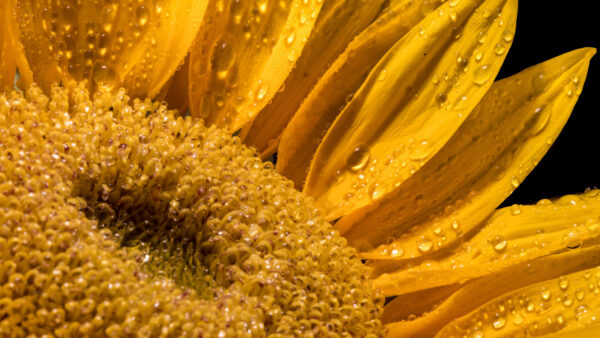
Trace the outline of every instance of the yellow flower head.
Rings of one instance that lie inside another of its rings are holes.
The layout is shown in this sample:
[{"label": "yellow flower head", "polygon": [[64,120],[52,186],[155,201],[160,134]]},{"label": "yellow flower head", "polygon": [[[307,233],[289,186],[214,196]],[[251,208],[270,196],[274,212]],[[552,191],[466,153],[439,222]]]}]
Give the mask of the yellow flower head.
[{"label": "yellow flower head", "polygon": [[[518,0],[286,0],[282,1],[196,0],[7,0],[0,5],[0,87],[12,88],[17,68],[24,93],[11,91],[0,94],[0,335],[283,336],[479,336],[593,334],[600,305],[599,288],[600,194],[597,189],[531,205],[496,209],[525,178],[557,138],[581,92],[594,48],[578,49],[532,67],[504,80],[494,81],[514,38]],[[277,153],[277,165],[259,161]]]}]

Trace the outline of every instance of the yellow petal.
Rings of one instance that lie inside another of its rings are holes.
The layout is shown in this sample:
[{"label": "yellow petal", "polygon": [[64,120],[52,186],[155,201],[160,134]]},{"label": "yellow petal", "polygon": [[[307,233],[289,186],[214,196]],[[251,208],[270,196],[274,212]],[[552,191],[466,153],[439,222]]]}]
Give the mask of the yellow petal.
[{"label": "yellow petal", "polygon": [[544,256],[600,242],[600,190],[590,190],[582,195],[566,195],[553,202],[546,199],[535,205],[524,206],[516,205],[498,210],[491,218],[481,231],[467,241],[451,255],[432,262],[428,261],[419,264],[396,261],[396,266],[389,264],[375,265],[374,273],[380,275],[373,283],[387,295],[402,294],[435,287],[457,283],[496,273],[510,266]]},{"label": "yellow petal", "polygon": [[363,208],[341,219],[336,225],[353,244],[370,251],[368,257],[385,259],[383,247],[370,250],[390,237],[396,239],[395,246],[403,250],[405,259],[435,254],[439,249],[454,246],[463,235],[475,230],[518,185],[533,168],[550,147],[567,120],[585,80],[590,59],[595,53],[594,49],[589,48],[573,51],[523,71],[515,76],[496,82],[468,119],[445,146],[434,157],[394,191],[374,205]]},{"label": "yellow petal", "polygon": [[294,0],[292,1],[220,1],[211,2],[207,14],[207,18],[192,48],[190,58],[190,104],[193,116],[201,117],[209,124],[236,131],[255,116],[273,97],[280,88],[301,53],[318,15],[323,1],[319,0]]},{"label": "yellow petal", "polygon": [[[410,321],[404,320],[389,324],[390,336],[432,336],[443,327],[455,319],[467,315],[483,305],[498,297],[524,287],[541,282],[555,279],[563,275],[574,273],[596,266],[600,255],[600,246],[596,246],[586,249],[571,250],[560,254],[546,256],[527,262],[512,266],[498,273],[468,282],[461,288],[447,298],[433,310],[414,320]],[[507,305],[517,304],[524,307],[529,312],[537,310],[538,303],[530,299],[522,299]],[[577,289],[573,288],[571,292]]]},{"label": "yellow petal", "polygon": [[[513,31],[516,19],[516,0],[490,0],[482,1],[447,1],[428,16],[390,49],[380,61],[336,120],[317,149],[304,189],[307,194],[314,197],[325,211],[327,219],[333,219],[370,204],[386,195],[421,166],[439,150],[462,123],[488,89],[505,56],[510,41],[504,41],[502,31]],[[474,84],[475,72],[484,64],[490,77]],[[478,38],[480,34],[488,35],[482,44]],[[502,50],[494,49],[496,44],[504,46]],[[478,49],[484,51],[479,59]]]},{"label": "yellow petal", "polygon": [[16,67],[15,58],[15,49],[12,28],[9,23],[11,19],[11,2],[4,0],[0,2],[0,17],[2,24],[0,27],[0,91],[7,87],[13,87]]},{"label": "yellow petal", "polygon": [[436,337],[452,337],[461,336],[466,333],[481,333],[484,337],[529,336],[535,336],[566,330],[576,329],[597,324],[600,306],[600,268],[596,267],[530,285],[503,295],[488,302],[474,311],[452,322],[438,333]]},{"label": "yellow petal", "polygon": [[21,41],[27,61],[34,75],[33,80],[48,92],[51,84],[60,81],[66,84],[73,80],[86,82],[92,91],[98,83],[113,86],[126,86],[131,96],[151,96],[156,94],[183,60],[199,28],[208,0],[197,1],[193,0],[132,0],[83,2],[72,0],[59,2],[46,0],[36,1],[17,0],[15,15]]},{"label": "yellow petal", "polygon": [[413,320],[435,309],[442,302],[463,286],[460,284],[455,284],[444,286],[401,295],[398,296],[385,305],[384,312],[381,318],[383,323],[390,323],[404,320],[408,321]]},{"label": "yellow petal", "polygon": [[347,98],[351,97],[361,85],[370,71],[386,52],[427,14],[427,8],[422,8],[422,3],[409,0],[402,0],[383,14],[373,23],[355,38],[320,79],[303,102],[281,135],[281,143],[279,144],[277,170],[285,176],[294,181],[297,187],[303,187],[310,163],[319,144],[328,128],[345,105]]},{"label": "yellow petal", "polygon": [[243,142],[256,148],[262,157],[268,157],[276,150],[279,136],[317,80],[354,37],[373,21],[380,10],[382,0],[367,1],[359,0],[347,0],[343,1],[326,1],[320,12],[310,37],[288,78],[286,79],[282,90],[276,93],[272,100],[258,115],[251,124],[242,130],[241,137]]},{"label": "yellow petal", "polygon": [[596,324],[588,326],[574,329],[568,329],[560,331],[557,333],[547,335],[541,337],[545,338],[570,338],[593,337],[600,337],[600,324]]}]

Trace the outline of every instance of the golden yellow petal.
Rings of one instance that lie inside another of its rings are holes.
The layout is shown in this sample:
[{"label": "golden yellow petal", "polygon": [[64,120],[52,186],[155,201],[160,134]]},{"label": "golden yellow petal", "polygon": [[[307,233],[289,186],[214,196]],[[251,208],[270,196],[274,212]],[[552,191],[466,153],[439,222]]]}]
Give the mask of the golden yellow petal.
[{"label": "golden yellow petal", "polygon": [[[529,285],[557,278],[563,275],[570,274],[596,266],[600,255],[600,246],[596,245],[586,249],[572,250],[557,254],[541,257],[532,261],[518,264],[494,274],[468,282],[461,288],[444,300],[434,309],[411,321],[405,319],[388,325],[390,336],[432,336],[443,327],[454,320],[469,314],[481,306],[498,297]],[[521,299],[517,302],[512,303],[524,307],[529,312],[538,310],[536,301],[528,299]]]},{"label": "golden yellow petal", "polygon": [[67,0],[59,2],[47,0],[38,1],[26,0],[16,0],[15,17],[28,64],[34,75],[33,80],[48,92],[52,83],[61,81],[66,84],[73,80],[86,82],[91,89],[100,84],[112,86],[126,86],[131,96],[154,96],[183,60],[200,26],[208,0],[121,0],[85,1]]},{"label": "golden yellow petal", "polygon": [[[334,219],[360,208],[374,203],[392,191],[432,157],[447,141],[466,118],[489,87],[505,56],[512,39],[505,39],[507,32],[515,31],[516,0],[447,1],[429,15],[386,53],[336,120],[319,146],[310,168],[304,191],[315,198],[324,210],[328,219]],[[482,66],[489,77],[481,79],[478,75]],[[485,40],[480,39],[480,35],[487,35]],[[493,48],[496,44],[503,48]]]},{"label": "golden yellow petal", "polygon": [[568,329],[560,331],[556,333],[551,334],[542,336],[544,338],[571,338],[594,337],[600,337],[600,323],[592,325],[574,329]]},{"label": "golden yellow petal", "polygon": [[383,323],[391,323],[399,321],[409,321],[414,320],[423,315],[435,309],[441,303],[463,286],[457,283],[451,285],[428,289],[406,294],[400,295],[395,298],[385,305],[384,312],[381,319]]},{"label": "golden yellow petal", "polygon": [[207,124],[212,124],[235,131],[252,119],[275,95],[292,69],[302,51],[320,11],[323,0],[263,1],[230,1],[212,1],[207,12],[207,17],[191,50],[190,61],[190,103],[192,115],[203,118]]},{"label": "golden yellow petal", "polygon": [[455,320],[441,330],[436,337],[452,337],[480,333],[485,337],[530,336],[536,336],[564,330],[577,329],[596,324],[598,320],[600,305],[600,268],[596,267],[530,285],[503,295],[492,300],[467,315]]},{"label": "golden yellow petal", "polygon": [[422,3],[409,0],[402,0],[395,6],[383,13],[379,18],[356,37],[319,80],[282,133],[278,151],[278,157],[277,168],[280,173],[294,181],[297,187],[303,186],[312,158],[321,140],[329,127],[346,103],[361,85],[370,71],[386,52],[427,14],[427,8],[422,8]]},{"label": "golden yellow petal", "polygon": [[0,26],[0,91],[7,87],[11,87],[14,83],[16,66],[15,55],[15,50],[16,46],[14,44],[12,28],[9,23],[11,19],[11,2],[4,0],[0,2],[0,21],[3,23]]},{"label": "golden yellow petal", "polygon": [[594,49],[588,48],[570,52],[525,70],[512,77],[496,82],[478,106],[447,144],[431,159],[393,192],[376,203],[341,219],[336,225],[353,244],[370,251],[365,257],[387,259],[383,247],[372,249],[387,239],[395,238],[395,247],[404,251],[404,260],[433,254],[442,248],[452,247],[464,235],[474,231],[519,184],[547,151],[566,122],[582,88]]},{"label": "golden yellow petal", "polygon": [[322,7],[312,32],[295,66],[286,80],[281,91],[277,92],[270,103],[266,105],[252,122],[242,130],[241,137],[243,142],[256,148],[263,158],[268,156],[275,152],[278,142],[279,136],[315,83],[327,68],[344,49],[353,38],[372,22],[380,10],[382,0],[365,1],[361,0],[345,0],[343,1],[325,1]]},{"label": "golden yellow petal", "polygon": [[582,195],[566,195],[555,201],[541,200],[538,204],[525,206],[515,205],[498,210],[490,219],[481,231],[464,243],[449,256],[431,261],[418,263],[399,260],[394,264],[388,261],[380,265],[375,265],[374,274],[379,275],[373,283],[388,295],[408,293],[430,288],[458,283],[498,272],[510,266],[540,257],[581,247],[600,242],[600,190],[590,190]]}]

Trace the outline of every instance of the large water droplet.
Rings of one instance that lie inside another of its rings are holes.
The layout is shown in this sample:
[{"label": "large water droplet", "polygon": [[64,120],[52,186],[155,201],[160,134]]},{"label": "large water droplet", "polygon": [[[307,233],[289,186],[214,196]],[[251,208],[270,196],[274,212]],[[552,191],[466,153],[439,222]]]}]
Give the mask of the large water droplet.
[{"label": "large water droplet", "polygon": [[475,69],[475,70],[473,74],[473,82],[478,85],[483,85],[490,79],[491,75],[492,74],[490,65],[483,65]]},{"label": "large water droplet", "polygon": [[506,51],[506,46],[504,44],[500,43],[498,45],[497,43],[494,49],[494,53],[499,56],[504,54]]},{"label": "large water droplet", "polygon": [[146,6],[142,6],[139,6],[136,11],[136,16],[138,21],[141,26],[144,26],[147,22],[149,18],[149,11]]},{"label": "large water droplet", "polygon": [[364,145],[359,145],[353,149],[349,156],[347,160],[347,164],[351,170],[355,172],[364,169],[367,165],[369,161],[370,157],[370,152],[368,146]]},{"label": "large water droplet", "polygon": [[548,87],[552,81],[552,77],[550,73],[546,72],[541,72],[537,74],[531,79],[531,84],[536,94],[542,94]]},{"label": "large water droplet", "polygon": [[502,316],[493,321],[492,326],[493,324],[494,329],[496,329],[498,330],[503,328],[506,324],[506,318]]},{"label": "large water droplet", "polygon": [[230,43],[222,39],[217,42],[213,48],[211,59],[211,65],[212,69],[216,72],[218,77],[222,79],[226,76],[228,71],[233,63],[234,59],[234,52],[232,48]]},{"label": "large water droplet", "polygon": [[432,249],[433,245],[433,242],[428,238],[423,238],[417,243],[418,249],[418,250],[424,253],[428,252]]},{"label": "large water droplet", "polygon": [[421,141],[416,143],[411,150],[409,154],[409,159],[415,161],[423,160],[430,156],[432,152],[433,149],[431,144],[427,140],[423,140]]},{"label": "large water droplet", "polygon": [[532,134],[535,135],[539,134],[548,124],[551,116],[552,110],[552,105],[544,105],[537,107],[534,111],[534,115],[537,115],[536,122],[531,131]]},{"label": "large water droplet", "polygon": [[95,83],[99,85],[104,84],[111,84],[114,80],[116,78],[116,74],[114,70],[111,66],[101,63],[95,63],[93,70],[93,79]]}]

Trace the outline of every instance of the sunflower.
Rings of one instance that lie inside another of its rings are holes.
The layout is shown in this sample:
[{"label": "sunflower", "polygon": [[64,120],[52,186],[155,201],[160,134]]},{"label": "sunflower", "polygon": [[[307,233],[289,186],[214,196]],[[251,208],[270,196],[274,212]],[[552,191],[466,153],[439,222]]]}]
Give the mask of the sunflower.
[{"label": "sunflower", "polygon": [[[2,195],[0,333],[8,335],[201,335],[344,335],[435,336],[580,335],[598,332],[600,231],[600,190],[497,209],[542,158],[562,129],[582,90],[593,48],[575,50],[494,82],[515,35],[517,0],[343,0],[238,1],[166,0],[41,1],[13,0],[0,4],[4,24],[0,29],[0,86],[12,87],[17,68],[21,91],[0,94]],[[275,167],[254,157],[277,159]]]}]

